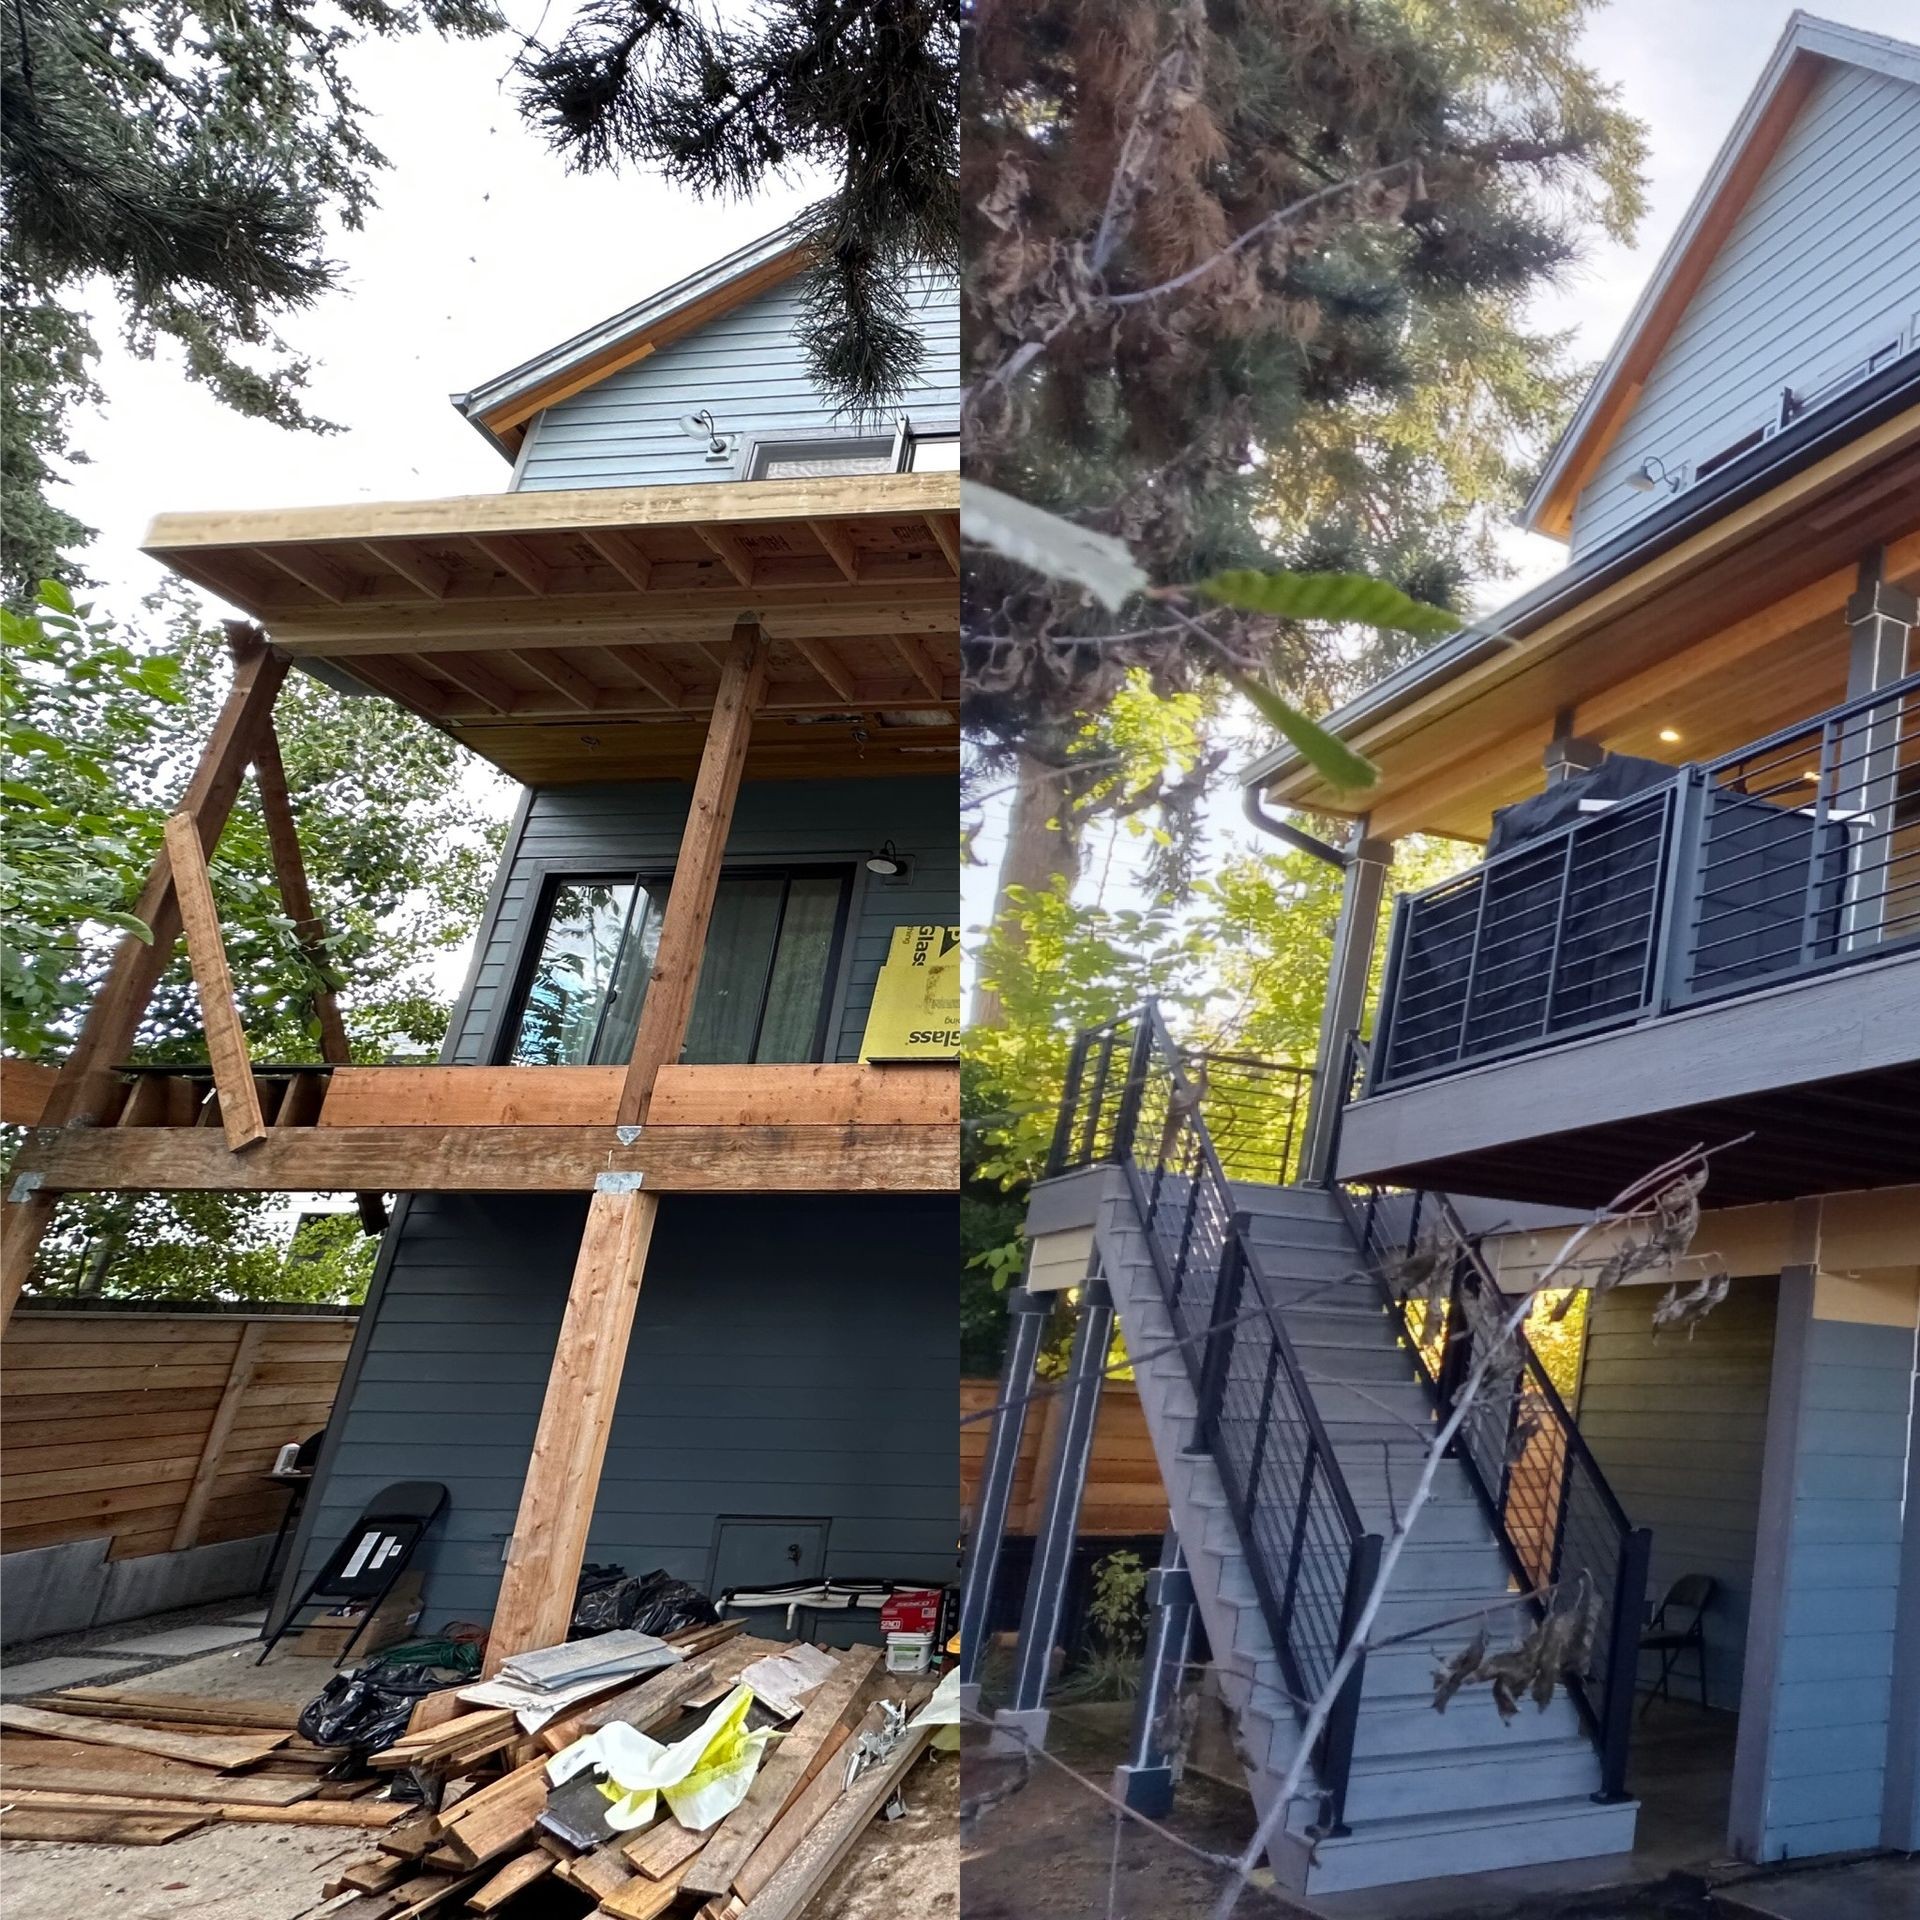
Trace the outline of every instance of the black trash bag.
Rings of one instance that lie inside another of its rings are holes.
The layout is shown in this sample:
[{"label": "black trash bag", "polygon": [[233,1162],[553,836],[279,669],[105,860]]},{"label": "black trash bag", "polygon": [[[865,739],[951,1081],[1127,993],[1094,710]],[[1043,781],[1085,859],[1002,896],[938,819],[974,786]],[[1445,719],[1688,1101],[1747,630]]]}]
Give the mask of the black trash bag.
[{"label": "black trash bag", "polygon": [[315,1745],[346,1748],[361,1756],[386,1750],[404,1733],[416,1703],[426,1695],[444,1689],[449,1683],[444,1669],[428,1665],[374,1665],[355,1673],[335,1673],[301,1712],[296,1726],[300,1734]]},{"label": "black trash bag", "polygon": [[721,1616],[710,1600],[696,1588],[658,1569],[644,1576],[621,1576],[610,1582],[581,1583],[568,1638],[573,1639],[629,1628],[662,1637],[687,1628],[717,1623]]}]

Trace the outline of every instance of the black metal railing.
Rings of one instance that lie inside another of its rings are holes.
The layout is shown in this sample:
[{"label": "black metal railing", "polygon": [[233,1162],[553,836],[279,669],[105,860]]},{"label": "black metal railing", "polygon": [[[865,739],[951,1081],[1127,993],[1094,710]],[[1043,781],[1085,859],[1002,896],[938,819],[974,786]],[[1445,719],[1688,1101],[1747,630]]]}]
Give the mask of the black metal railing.
[{"label": "black metal railing", "polygon": [[1534,838],[1463,874],[1397,901],[1369,1093],[1878,954],[1893,942],[1920,938],[1920,673],[1723,757],[1676,770],[1673,780]]},{"label": "black metal railing", "polygon": [[1299,1174],[1299,1158],[1314,1081],[1314,1069],[1216,1050],[1182,1050],[1179,1060],[1188,1080],[1202,1089],[1207,1131],[1229,1180],[1275,1185],[1291,1184]]},{"label": "black metal railing", "polygon": [[[1196,1443],[1210,1453],[1220,1472],[1255,1590],[1294,1702],[1316,1699],[1332,1677],[1377,1572],[1383,1541],[1364,1527],[1267,1282],[1251,1258],[1245,1225],[1203,1110],[1214,1099],[1212,1070],[1202,1084],[1151,1003],[1136,1013],[1080,1036],[1073,1050],[1049,1173],[1105,1162],[1125,1169],[1164,1301],[1197,1395]],[[1314,1756],[1322,1802],[1321,1831],[1340,1832],[1363,1681],[1362,1658],[1341,1689]]]},{"label": "black metal railing", "polygon": [[[1584,1603],[1589,1593],[1599,1611],[1588,1657],[1564,1678],[1601,1755],[1603,1801],[1624,1798],[1651,1538],[1632,1526],[1523,1326],[1506,1364],[1491,1366],[1453,1448],[1498,1534],[1511,1571],[1538,1611]],[[1512,1308],[1445,1195],[1370,1190],[1361,1198],[1337,1188],[1369,1267],[1444,1418]],[[1409,1292],[1405,1276],[1415,1271],[1426,1282]]]}]

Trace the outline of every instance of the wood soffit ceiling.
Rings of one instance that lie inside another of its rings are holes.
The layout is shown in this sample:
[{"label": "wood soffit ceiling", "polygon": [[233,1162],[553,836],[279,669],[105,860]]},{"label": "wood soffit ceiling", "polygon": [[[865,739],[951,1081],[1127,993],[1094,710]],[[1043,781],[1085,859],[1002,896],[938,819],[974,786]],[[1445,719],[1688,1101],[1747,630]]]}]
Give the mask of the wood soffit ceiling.
[{"label": "wood soffit ceiling", "polygon": [[1363,796],[1334,794],[1302,763],[1264,785],[1271,802],[1339,814],[1368,813],[1376,835],[1424,832],[1484,840],[1492,809],[1540,790],[1543,754],[1560,713],[1570,713],[1573,731],[1615,750],[1684,763],[1731,750],[1844,699],[1848,643],[1844,614],[1863,554],[1884,546],[1890,580],[1920,588],[1920,409],[1914,409],[1618,579],[1602,582],[1489,658],[1346,735],[1382,770],[1379,784]]},{"label": "wood soffit ceiling", "polygon": [[507,494],[438,501],[166,515],[154,521],[143,549],[172,570],[253,616],[275,646],[337,686],[363,686],[429,719],[514,777],[535,785],[594,779],[692,776],[719,680],[721,651],[740,617],[757,617],[769,641],[769,691],[746,771],[759,778],[949,771],[958,764],[958,477],[945,473],[813,480]]}]

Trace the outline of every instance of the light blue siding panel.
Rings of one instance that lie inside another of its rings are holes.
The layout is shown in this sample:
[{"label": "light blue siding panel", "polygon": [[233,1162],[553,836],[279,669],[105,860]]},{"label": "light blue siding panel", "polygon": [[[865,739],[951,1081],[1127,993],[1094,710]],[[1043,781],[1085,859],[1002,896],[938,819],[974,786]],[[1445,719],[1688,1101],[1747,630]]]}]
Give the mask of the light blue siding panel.
[{"label": "light blue siding panel", "polygon": [[1651,455],[1671,470],[1710,456],[1765,420],[1784,386],[1804,392],[1913,325],[1920,310],[1920,87],[1886,75],[1837,64],[1820,77],[1654,367],[1628,418],[1576,505],[1572,545],[1576,557],[1622,531],[1666,496],[1632,491],[1625,477]]},{"label": "light blue siding panel", "polygon": [[1808,1591],[1834,1587],[1857,1591],[1898,1586],[1899,1550],[1897,1537],[1884,1543],[1839,1545],[1829,1542],[1801,1544],[1797,1538],[1789,1575],[1797,1586]]},{"label": "light blue siding panel", "polygon": [[[790,280],[536,416],[513,484],[522,489],[698,483],[739,479],[738,458],[709,462],[704,439],[683,429],[682,418],[705,409],[742,452],[746,436],[809,436],[862,431],[863,423],[846,418],[811,379],[800,340],[800,285]],[[954,284],[922,272],[909,287],[911,315],[925,342],[920,377],[863,430],[890,432],[894,418],[904,412],[920,429],[953,428],[959,409],[958,302]]]},{"label": "light blue siding panel", "polygon": [[1791,1795],[1796,1818],[1822,1818],[1832,1808],[1818,1804],[1805,1783],[1809,1776],[1836,1776],[1858,1771],[1863,1745],[1862,1731],[1857,1725],[1783,1730],[1777,1736],[1769,1755],[1774,1780],[1803,1782]]},{"label": "light blue siding panel", "polygon": [[[1880,1818],[1877,1807],[1871,1813],[1856,1812],[1849,1817],[1811,1824],[1776,1825],[1769,1828],[1770,1845],[1765,1857],[1769,1860],[1803,1859],[1824,1854],[1850,1852],[1873,1848],[1878,1844]],[[1792,1812],[1791,1797],[1778,1810],[1784,1816]]]},{"label": "light blue siding panel", "polygon": [[1896,1595],[1889,1587],[1850,1595],[1831,1589],[1812,1587],[1790,1580],[1785,1602],[1784,1633],[1788,1639],[1801,1634],[1826,1635],[1845,1630],[1874,1634],[1893,1631]]},{"label": "light blue siding panel", "polygon": [[1783,1829],[1783,1834],[1813,1826],[1856,1821],[1869,1816],[1877,1831],[1881,1775],[1879,1768],[1864,1769],[1856,1768],[1811,1776],[1795,1775],[1786,1785],[1786,1791],[1778,1796],[1779,1811],[1792,1825]]},{"label": "light blue siding panel", "polygon": [[1801,1634],[1782,1648],[1779,1671],[1784,1680],[1805,1682],[1881,1678],[1892,1672],[1893,1633],[1871,1633],[1850,1630],[1826,1635]]},{"label": "light blue siding panel", "polygon": [[[1865,1730],[1885,1727],[1888,1693],[1886,1681],[1876,1676],[1858,1680],[1784,1683],[1778,1690],[1775,1719],[1776,1733],[1806,1728],[1852,1727]],[[1853,1618],[1852,1611],[1842,1603],[1834,1602],[1833,1617],[1835,1621]]]}]

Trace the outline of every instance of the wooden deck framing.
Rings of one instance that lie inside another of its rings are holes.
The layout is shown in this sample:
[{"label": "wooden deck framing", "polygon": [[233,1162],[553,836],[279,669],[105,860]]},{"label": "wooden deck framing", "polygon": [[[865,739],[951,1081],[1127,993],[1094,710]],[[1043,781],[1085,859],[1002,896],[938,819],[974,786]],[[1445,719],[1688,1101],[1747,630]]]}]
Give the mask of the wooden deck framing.
[{"label": "wooden deck framing", "polygon": [[[250,626],[232,628],[235,684],[158,857],[139,908],[155,939],[125,938],[66,1063],[27,1089],[38,1120],[16,1161],[5,1208],[4,1320],[25,1283],[60,1193],[94,1191],[586,1192],[591,1198],[489,1644],[488,1664],[565,1635],[660,1196],[668,1193],[957,1192],[957,1070],[919,1066],[679,1067],[738,791],[775,685],[779,650],[741,602],[817,590],[760,583],[763,556],[786,553],[783,517],[804,508],[838,585],[814,603],[873,607],[871,572],[889,593],[939,569],[947,623],[958,617],[953,540],[927,530],[927,515],[945,494],[894,480],[894,512],[917,522],[934,560],[898,564],[831,520],[846,482],[741,490],[703,487],[698,508],[651,521],[697,541],[728,582],[687,589],[727,620],[725,645],[709,651],[679,628],[714,674],[692,800],[630,1061],[610,1068],[354,1068],[332,993],[316,994],[324,1060],[305,1067],[256,1067],[249,1056],[207,870],[247,768],[257,766],[281,896],[303,942],[320,941],[270,716],[291,652],[282,638],[338,628],[302,622],[303,595],[351,622],[384,600],[412,598],[440,636],[461,631],[462,607],[493,607],[503,579],[544,600],[563,566],[538,543],[556,495],[514,495],[482,504],[463,534],[491,572],[434,545],[448,529],[359,526],[360,508],[306,516],[245,516],[251,535],[201,515],[198,535],[174,525],[159,550],[191,576],[276,617],[275,646]],[[182,931],[207,1032],[211,1069],[184,1073],[120,1068]],[[603,693],[562,650],[578,602],[550,632],[511,623],[529,650],[507,655],[577,713],[598,713]],[[923,654],[911,620],[872,628],[916,707],[946,696],[948,668]],[[470,634],[433,658],[495,714],[523,711],[500,657],[479,661]],[[638,546],[608,523],[582,535],[590,552],[618,555],[630,589],[683,560]],[[367,680],[444,722],[451,709],[418,668],[382,656]],[[859,691],[859,667],[813,635],[792,651],[839,701]],[[625,698],[697,704],[671,669],[635,664]],[[304,522],[306,561],[262,534],[261,520]],[[718,527],[716,505],[752,526],[776,521],[770,545]]]}]

